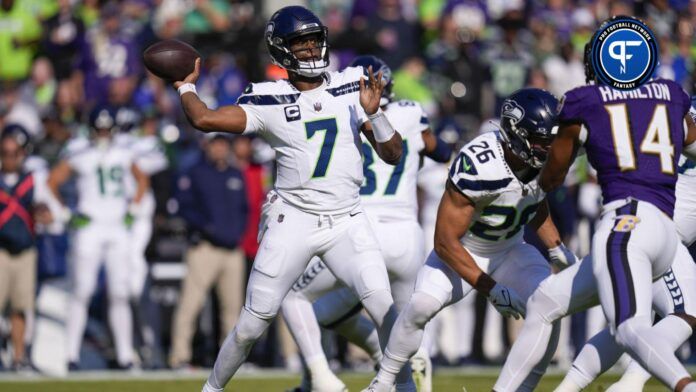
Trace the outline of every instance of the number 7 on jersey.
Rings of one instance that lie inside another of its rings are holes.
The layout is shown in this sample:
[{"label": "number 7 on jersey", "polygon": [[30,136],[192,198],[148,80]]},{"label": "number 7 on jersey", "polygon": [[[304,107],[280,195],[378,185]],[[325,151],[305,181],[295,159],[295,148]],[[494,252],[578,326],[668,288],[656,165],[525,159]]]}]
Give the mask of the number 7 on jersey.
[{"label": "number 7 on jersey", "polygon": [[325,176],[330,162],[335,142],[338,129],[336,119],[334,118],[328,118],[305,123],[307,139],[310,139],[318,132],[324,131],[325,133],[319,156],[313,173],[312,178],[317,178]]}]

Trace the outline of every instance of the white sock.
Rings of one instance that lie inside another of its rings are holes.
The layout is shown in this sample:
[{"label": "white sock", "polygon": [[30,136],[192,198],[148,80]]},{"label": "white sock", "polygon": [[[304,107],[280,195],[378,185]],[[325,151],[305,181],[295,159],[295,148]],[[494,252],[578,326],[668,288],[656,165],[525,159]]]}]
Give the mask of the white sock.
[{"label": "white sock", "polygon": [[676,343],[684,341],[691,333],[691,327],[682,319],[673,315],[665,317],[658,325],[653,326],[649,317],[633,317],[621,323],[617,328],[616,341],[637,361],[647,370],[659,380],[674,390],[678,381],[690,376],[674,353]]},{"label": "white sock", "polygon": [[[438,300],[427,294],[420,292],[415,292],[397,320],[382,359],[380,369],[376,377],[379,382],[391,386],[395,381],[397,373],[406,367],[409,360],[420,347],[426,323],[443,307]],[[409,378],[411,377],[409,368]]]},{"label": "white sock", "polygon": [[562,381],[554,390],[554,392],[580,392],[583,388],[576,384],[573,379],[566,376]]},{"label": "white sock", "polygon": [[554,335],[557,344],[558,327],[554,327],[546,315],[559,306],[555,301],[542,293],[533,297],[536,301],[530,301],[527,306],[527,316],[514,344],[509,353],[499,376],[493,388],[496,392],[511,391],[517,391],[532,374],[547,357],[548,348],[553,345]]},{"label": "white sock", "polygon": [[202,389],[202,392],[223,392],[224,388],[215,388],[213,387],[206,381]]},{"label": "white sock", "polygon": [[[532,369],[531,373],[523,380],[522,384],[518,389],[519,392],[534,391],[545,373],[548,366],[556,351],[558,345],[561,329],[561,320],[558,320],[553,323],[547,347],[542,356],[542,358]],[[521,338],[518,336],[517,341]]]},{"label": "white sock", "polygon": [[249,312],[246,308],[244,308],[234,329],[227,337],[224,342],[217,357],[212,371],[206,382],[207,386],[213,390],[222,390],[246,359],[251,348],[256,341],[266,329],[270,325],[271,319],[262,319]]},{"label": "white sock", "polygon": [[117,360],[119,365],[127,365],[133,361],[133,339],[132,314],[128,300],[126,296],[119,298],[111,298],[109,305],[109,321],[113,336],[117,355]]},{"label": "white sock", "polygon": [[325,362],[328,369],[328,364],[321,342],[321,331],[314,312],[311,302],[304,296],[291,291],[284,300],[282,306],[283,315],[289,330],[298,346],[299,349],[307,364],[321,362]]},{"label": "white sock", "polygon": [[312,362],[307,362],[307,366],[309,370],[311,378],[313,378],[317,375],[328,373],[334,374],[330,369],[328,362],[324,356],[323,360],[316,360]]},{"label": "white sock", "polygon": [[75,296],[71,296],[68,308],[68,317],[66,321],[67,346],[68,356],[68,361],[73,362],[79,361],[80,354],[80,350],[87,318],[87,301],[81,298]]}]

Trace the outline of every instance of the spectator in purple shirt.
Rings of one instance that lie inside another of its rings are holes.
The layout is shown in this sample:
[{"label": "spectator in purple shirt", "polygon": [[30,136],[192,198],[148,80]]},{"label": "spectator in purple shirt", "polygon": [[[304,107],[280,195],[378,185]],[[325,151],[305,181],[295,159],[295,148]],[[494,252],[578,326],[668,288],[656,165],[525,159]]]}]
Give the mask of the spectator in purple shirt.
[{"label": "spectator in purple shirt", "polygon": [[87,32],[87,43],[85,48],[83,61],[80,68],[83,73],[84,83],[85,99],[88,105],[104,102],[108,96],[109,83],[112,79],[123,78],[137,78],[141,71],[140,49],[134,40],[121,32],[121,19],[119,3],[109,2],[101,8],[100,21]]}]

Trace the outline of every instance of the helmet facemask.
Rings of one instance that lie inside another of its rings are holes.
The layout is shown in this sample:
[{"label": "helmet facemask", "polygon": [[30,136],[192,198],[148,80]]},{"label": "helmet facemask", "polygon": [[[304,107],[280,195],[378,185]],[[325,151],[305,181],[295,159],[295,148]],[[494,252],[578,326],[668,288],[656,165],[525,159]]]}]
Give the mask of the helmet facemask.
[{"label": "helmet facemask", "polygon": [[[320,76],[325,72],[329,65],[328,47],[327,36],[327,27],[321,26],[314,28],[308,29],[299,34],[294,35],[284,38],[277,36],[273,36],[272,31],[267,34],[267,44],[274,55],[271,56],[273,61],[276,65],[280,66],[291,72],[307,77],[316,77]],[[293,50],[291,48],[294,40],[300,39],[312,35],[316,35],[316,45],[313,49],[305,47]],[[309,50],[313,51],[319,49],[319,55],[308,59],[302,60],[297,56],[298,53]]]},{"label": "helmet facemask", "polygon": [[518,127],[516,118],[504,116],[501,119],[502,137],[510,151],[517,157],[530,167],[536,169],[540,169],[545,162],[548,156],[548,151],[554,136],[544,136],[531,132],[524,128]]}]

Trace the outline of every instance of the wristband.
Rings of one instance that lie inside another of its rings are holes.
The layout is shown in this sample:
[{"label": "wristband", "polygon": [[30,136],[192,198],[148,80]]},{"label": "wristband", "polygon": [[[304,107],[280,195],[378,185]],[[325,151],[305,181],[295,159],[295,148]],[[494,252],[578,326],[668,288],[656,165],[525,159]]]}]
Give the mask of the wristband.
[{"label": "wristband", "polygon": [[186,84],[181,85],[177,90],[180,96],[182,96],[186,93],[191,92],[197,95],[197,93],[195,85],[191,83],[184,83]]},{"label": "wristband", "polygon": [[374,114],[368,115],[368,119],[370,120],[372,126],[373,132],[375,139],[378,143],[384,143],[390,140],[396,132],[384,114],[380,107]]},{"label": "wristband", "polygon": [[491,289],[497,284],[495,280],[491,277],[485,273],[482,273],[479,277],[475,283],[474,288],[478,291],[487,296],[489,296]]},{"label": "wristband", "polygon": [[552,256],[561,257],[564,255],[563,250],[566,246],[562,243],[552,248],[548,249],[549,256],[554,257]]}]

